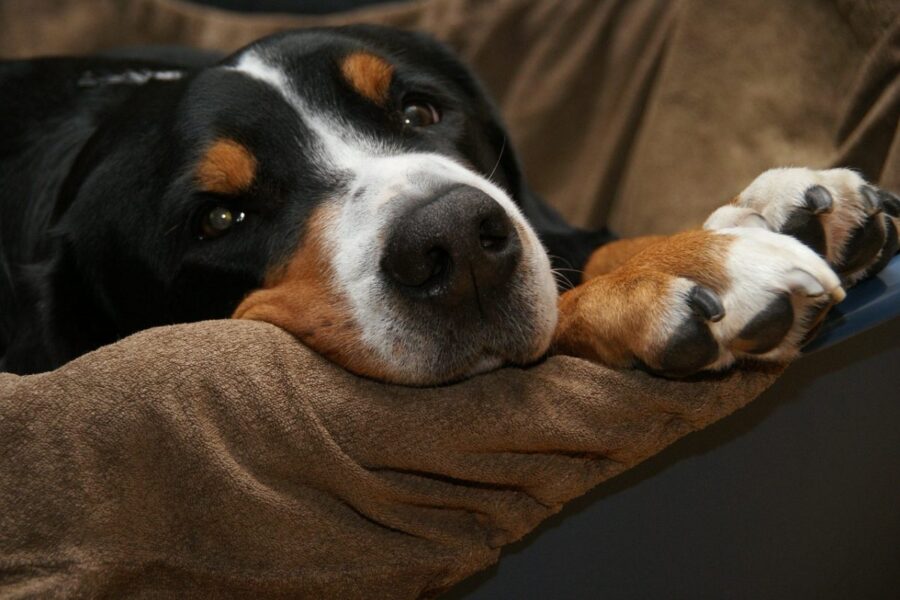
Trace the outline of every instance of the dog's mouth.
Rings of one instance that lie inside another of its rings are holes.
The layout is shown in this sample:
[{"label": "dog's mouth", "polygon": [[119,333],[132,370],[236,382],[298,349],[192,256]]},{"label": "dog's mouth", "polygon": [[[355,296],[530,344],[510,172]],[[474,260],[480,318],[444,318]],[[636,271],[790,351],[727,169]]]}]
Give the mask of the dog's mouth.
[{"label": "dog's mouth", "polygon": [[435,385],[458,380],[508,364],[526,364],[538,360],[547,350],[556,322],[556,290],[547,256],[530,227],[518,213],[512,213],[478,188],[456,184],[424,201],[412,202],[393,213],[376,235],[367,235],[358,218],[342,205],[322,208],[311,220],[299,250],[267,283],[264,289],[251,293],[234,313],[234,317],[268,321],[290,332],[314,350],[352,372],[378,380],[409,385]]}]

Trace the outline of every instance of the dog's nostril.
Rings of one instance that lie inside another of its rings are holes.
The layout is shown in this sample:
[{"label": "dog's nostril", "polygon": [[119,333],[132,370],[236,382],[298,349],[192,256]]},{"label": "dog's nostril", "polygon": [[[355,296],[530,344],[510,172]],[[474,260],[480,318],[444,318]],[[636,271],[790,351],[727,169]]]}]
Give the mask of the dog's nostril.
[{"label": "dog's nostril", "polygon": [[402,285],[410,287],[421,287],[434,282],[442,277],[451,268],[451,258],[447,250],[441,247],[435,246],[424,252],[417,251],[413,248],[402,248],[386,254],[382,261],[382,267],[390,276],[393,280]]},{"label": "dog's nostril", "polygon": [[486,250],[497,252],[503,250],[506,246],[510,236],[510,221],[504,216],[499,217],[495,215],[482,220],[479,226],[479,239],[481,247]]},{"label": "dog's nostril", "polygon": [[386,237],[381,266],[386,280],[395,285],[399,293],[413,300],[428,300],[430,306],[461,306],[469,302],[473,306],[485,298],[495,298],[503,295],[516,270],[522,250],[516,226],[504,208],[488,195],[471,187],[457,186],[429,201],[416,206],[399,216]]},{"label": "dog's nostril", "polygon": [[506,240],[506,238],[488,236],[481,235],[480,242],[482,248],[486,250],[500,250],[504,244]]},{"label": "dog's nostril", "polygon": [[427,259],[431,266],[429,277],[418,285],[423,285],[433,281],[441,277],[445,272],[449,271],[451,260],[449,253],[444,248],[436,247],[428,251],[426,254]]}]

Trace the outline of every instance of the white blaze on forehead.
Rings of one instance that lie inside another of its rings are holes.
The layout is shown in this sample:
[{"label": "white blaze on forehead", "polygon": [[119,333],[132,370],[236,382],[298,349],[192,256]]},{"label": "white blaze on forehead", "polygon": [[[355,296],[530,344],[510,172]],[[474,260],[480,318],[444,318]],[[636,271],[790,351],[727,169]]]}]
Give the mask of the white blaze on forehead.
[{"label": "white blaze on forehead", "polygon": [[311,109],[299,94],[283,71],[276,66],[266,62],[251,50],[243,55],[232,69],[250,76],[267,84],[278,91],[286,101],[298,114],[303,122],[316,136],[314,142],[318,143],[326,155],[320,158],[328,158],[330,166],[340,170],[348,170],[364,162],[367,157],[363,150],[366,140],[350,131],[349,127],[334,121],[330,122],[321,114]]},{"label": "white blaze on forehead", "polygon": [[358,183],[375,183],[386,180],[398,181],[407,178],[409,184],[415,184],[415,178],[440,182],[465,184],[479,189],[491,197],[507,210],[516,221],[524,222],[524,218],[516,204],[499,187],[455,161],[443,155],[432,153],[409,153],[399,149],[387,147],[383,142],[368,138],[353,130],[350,124],[335,117],[323,114],[310,108],[293,87],[285,73],[276,66],[267,63],[254,52],[250,51],[242,56],[234,67],[229,68],[248,75],[275,88],[296,111],[304,123],[316,136],[316,140],[326,152],[329,165],[340,171],[348,171]]},{"label": "white blaze on forehead", "polygon": [[426,201],[431,194],[455,184],[471,186],[488,195],[507,212],[523,242],[523,273],[539,317],[548,345],[556,320],[556,288],[548,258],[540,242],[518,207],[501,188],[450,158],[436,153],[411,153],[363,135],[346,120],[313,109],[303,99],[282,70],[251,50],[244,54],[231,69],[265,83],[279,92],[314,136],[309,142],[316,154],[314,163],[326,171],[346,175],[350,181],[326,231],[331,251],[335,282],[346,295],[362,330],[364,340],[387,361],[394,358],[394,345],[391,340],[397,337],[399,322],[385,298],[386,292],[380,274],[380,259],[387,227],[396,211],[392,205],[409,208],[411,202]]}]

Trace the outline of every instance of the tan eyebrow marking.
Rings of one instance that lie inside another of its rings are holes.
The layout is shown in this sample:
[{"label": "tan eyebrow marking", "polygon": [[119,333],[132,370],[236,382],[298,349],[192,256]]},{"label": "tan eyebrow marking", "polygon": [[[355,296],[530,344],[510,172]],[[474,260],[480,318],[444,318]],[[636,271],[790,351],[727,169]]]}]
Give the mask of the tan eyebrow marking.
[{"label": "tan eyebrow marking", "polygon": [[342,59],[340,66],[343,77],[358,93],[379,105],[383,105],[387,102],[389,88],[393,77],[394,67],[387,61],[381,57],[366,51],[358,51],[350,54]]},{"label": "tan eyebrow marking", "polygon": [[257,161],[254,155],[243,145],[236,141],[226,138],[221,138],[211,143],[204,152],[195,172],[195,177],[204,192],[231,195],[247,190],[251,185],[256,175]]}]

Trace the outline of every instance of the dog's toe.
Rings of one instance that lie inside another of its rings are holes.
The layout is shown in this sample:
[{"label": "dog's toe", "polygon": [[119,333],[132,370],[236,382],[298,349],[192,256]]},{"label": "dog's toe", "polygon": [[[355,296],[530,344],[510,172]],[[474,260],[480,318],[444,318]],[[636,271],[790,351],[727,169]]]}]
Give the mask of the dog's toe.
[{"label": "dog's toe", "polygon": [[819,185],[813,185],[807,189],[804,195],[804,203],[798,206],[791,211],[780,228],[780,232],[798,239],[816,252],[821,256],[826,256],[827,250],[827,238],[825,228],[819,216],[833,211],[833,197],[827,189]]},{"label": "dog's toe", "polygon": [[873,212],[865,220],[854,228],[847,239],[841,258],[833,265],[837,273],[845,278],[868,268],[878,257],[887,240],[887,228],[880,212]]},{"label": "dog's toe", "polygon": [[721,299],[714,291],[703,285],[694,285],[683,299],[689,309],[681,323],[674,328],[656,360],[654,371],[672,377],[683,377],[701,370],[718,359],[720,351],[718,342],[710,330],[709,323],[719,322],[725,315],[725,309]]},{"label": "dog's toe", "polygon": [[672,377],[683,377],[698,372],[708,365],[716,361],[719,355],[719,345],[708,326],[706,320],[696,315],[693,315],[676,328],[663,350],[658,359],[658,368],[654,369],[661,374]]},{"label": "dog's toe", "polygon": [[776,348],[785,338],[793,326],[795,321],[793,305],[789,293],[780,293],[766,307],[749,321],[740,331],[732,345],[735,350],[749,354],[764,354]]}]

